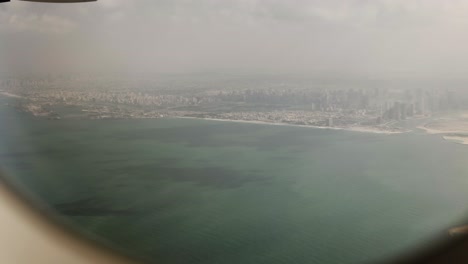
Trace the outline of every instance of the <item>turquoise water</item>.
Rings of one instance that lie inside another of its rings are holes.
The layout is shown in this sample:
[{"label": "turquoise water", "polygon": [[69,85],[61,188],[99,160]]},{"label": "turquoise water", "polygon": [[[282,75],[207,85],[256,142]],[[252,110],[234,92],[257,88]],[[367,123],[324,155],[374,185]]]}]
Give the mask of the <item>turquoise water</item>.
[{"label": "turquoise water", "polygon": [[379,260],[406,252],[445,232],[451,226],[458,223],[468,214],[468,147],[448,142],[437,136],[414,133],[387,135],[293,127],[178,119],[134,120],[80,120],[76,119],[48,120],[16,113],[13,109],[2,107],[0,111],[0,132],[2,136],[0,158],[3,170],[65,218],[95,238],[156,263],[359,263]]}]

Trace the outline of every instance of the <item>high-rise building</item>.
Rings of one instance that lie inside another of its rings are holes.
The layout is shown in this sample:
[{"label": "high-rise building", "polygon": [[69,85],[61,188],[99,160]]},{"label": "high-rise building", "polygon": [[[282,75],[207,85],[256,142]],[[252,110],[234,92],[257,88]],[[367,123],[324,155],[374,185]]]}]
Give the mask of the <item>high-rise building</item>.
[{"label": "high-rise building", "polygon": [[406,119],[407,115],[407,107],[406,103],[401,103],[399,104],[400,108],[400,118],[402,119]]},{"label": "high-rise building", "polygon": [[417,103],[417,113],[423,115],[427,114],[426,113],[426,102],[424,96],[423,97],[422,95]]},{"label": "high-rise building", "polygon": [[393,109],[394,109],[393,115],[394,113],[393,119],[396,120],[400,120],[401,118],[401,111],[400,102],[395,102],[394,105]]}]

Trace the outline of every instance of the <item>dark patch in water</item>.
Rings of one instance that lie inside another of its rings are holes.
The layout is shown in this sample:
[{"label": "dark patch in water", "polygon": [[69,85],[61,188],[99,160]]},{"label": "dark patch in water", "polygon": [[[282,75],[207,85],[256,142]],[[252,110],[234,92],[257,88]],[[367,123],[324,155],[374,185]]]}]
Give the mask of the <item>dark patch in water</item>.
[{"label": "dark patch in water", "polygon": [[54,207],[58,212],[64,215],[73,216],[98,216],[121,215],[128,215],[136,213],[136,211],[131,209],[120,209],[110,208],[99,200],[95,198],[87,198],[71,202],[56,204],[55,203]]},{"label": "dark patch in water", "polygon": [[193,182],[199,185],[220,188],[233,188],[240,187],[249,182],[263,181],[266,180],[266,176],[256,176],[252,174],[242,174],[233,170],[217,167],[209,167],[205,168],[157,168],[157,177],[183,182]]},{"label": "dark patch in water", "polygon": [[168,167],[163,166],[160,164],[142,164],[140,165],[133,165],[121,166],[107,170],[106,175],[117,175],[121,176],[123,171],[124,173],[135,180],[134,175],[141,180],[147,180],[147,178],[151,178],[153,180],[168,180],[182,182],[192,182],[198,185],[203,186],[221,188],[233,188],[240,187],[245,184],[251,182],[266,181],[269,177],[262,175],[262,176],[251,173],[242,173],[235,170],[219,167],[210,167],[198,168],[188,167],[184,168]]},{"label": "dark patch in water", "polygon": [[36,156],[39,154],[32,152],[10,152],[6,153],[0,153],[0,159],[18,159],[32,157]]},{"label": "dark patch in water", "polygon": [[165,210],[171,210],[184,204],[188,201],[192,202],[198,198],[194,197],[189,197],[182,194],[174,193],[168,193],[162,194],[156,199],[149,201],[137,201],[142,197],[135,196],[133,200],[129,200],[125,208],[116,208],[114,204],[120,204],[121,207],[123,202],[114,201],[101,197],[92,197],[69,202],[59,203],[52,206],[59,214],[70,216],[135,216],[148,215],[156,213],[160,213]]},{"label": "dark patch in water", "polygon": [[288,156],[279,156],[275,157],[271,157],[270,160],[275,161],[291,161],[295,160],[295,158]]},{"label": "dark patch in water", "polygon": [[160,128],[148,128],[121,132],[117,135],[115,135],[115,139],[124,141],[136,139],[143,140],[157,140],[161,142],[185,142],[190,146],[196,147],[201,146],[221,146],[225,147],[227,143],[238,144],[238,142],[229,142],[229,140],[222,140],[216,139],[216,135],[243,134],[252,131],[252,127],[243,125],[236,126],[224,125],[222,126],[217,124],[211,125],[206,124],[202,126],[198,125],[191,126]]},{"label": "dark patch in water", "polygon": [[[297,127],[274,127],[274,130],[269,126],[235,123],[230,124],[224,122],[221,124],[208,124],[179,127],[157,128],[148,128],[129,131],[122,131],[114,135],[114,139],[121,141],[138,139],[139,140],[157,140],[161,142],[172,143],[180,143],[182,142],[191,147],[217,147],[236,146],[253,147],[262,151],[271,151],[286,146],[303,148],[307,144],[307,148],[314,147],[322,147],[329,144],[322,139],[331,132],[324,131],[314,131],[314,133],[305,133],[311,129],[307,128],[298,129]],[[247,140],[238,138],[237,135],[241,134],[246,135],[250,134],[254,135],[258,132],[267,130],[272,133],[262,136],[255,136],[255,144]]]}]

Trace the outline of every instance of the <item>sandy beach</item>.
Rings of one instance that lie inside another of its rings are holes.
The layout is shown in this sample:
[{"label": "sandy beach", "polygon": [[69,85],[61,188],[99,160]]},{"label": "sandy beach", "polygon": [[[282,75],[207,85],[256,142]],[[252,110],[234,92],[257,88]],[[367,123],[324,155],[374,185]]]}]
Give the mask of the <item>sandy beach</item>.
[{"label": "sandy beach", "polygon": [[256,124],[269,125],[282,126],[303,127],[320,129],[339,130],[343,130],[348,131],[368,133],[389,134],[398,134],[408,132],[406,131],[393,131],[381,130],[376,128],[368,127],[351,127],[347,128],[335,127],[315,126],[311,125],[301,125],[282,123],[278,123],[258,121],[241,120],[227,119],[208,118],[192,117],[183,116],[179,117],[173,117],[175,118],[194,119],[198,119],[214,121],[230,122],[245,123]]},{"label": "sandy beach", "polygon": [[448,120],[444,121],[440,120],[439,121],[431,122],[422,126],[417,127],[423,130],[427,133],[430,134],[445,134],[452,133],[454,134],[461,133],[459,134],[468,133],[468,120]]},{"label": "sandy beach", "polygon": [[23,97],[18,95],[3,91],[0,91],[0,95],[1,95],[14,98],[23,98]]},{"label": "sandy beach", "polygon": [[468,145],[468,137],[451,136],[443,136],[444,139],[448,141],[465,145]]},{"label": "sandy beach", "polygon": [[445,140],[461,144],[468,145],[468,120],[464,114],[459,118],[441,118],[428,123],[422,126],[417,127],[423,130],[429,134],[434,134],[441,135]]}]

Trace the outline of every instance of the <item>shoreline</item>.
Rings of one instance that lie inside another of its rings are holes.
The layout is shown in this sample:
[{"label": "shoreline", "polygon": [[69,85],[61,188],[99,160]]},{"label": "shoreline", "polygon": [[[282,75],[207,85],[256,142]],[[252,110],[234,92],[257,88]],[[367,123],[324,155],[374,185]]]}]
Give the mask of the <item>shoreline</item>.
[{"label": "shoreline", "polygon": [[443,130],[434,128],[430,128],[426,126],[428,124],[424,124],[426,125],[419,126],[416,128],[423,130],[428,134],[434,134],[432,135],[443,134],[459,134],[468,133],[468,131],[456,130]]},{"label": "shoreline", "polygon": [[0,95],[7,97],[16,98],[24,98],[24,97],[14,94],[4,91],[0,91]]},{"label": "shoreline", "polygon": [[449,142],[455,143],[457,144],[468,145],[468,135],[467,137],[456,135],[457,134],[468,134],[468,131],[456,130],[444,130],[426,127],[430,123],[421,126],[416,127],[422,130],[427,134],[434,135],[439,135],[445,140]]},{"label": "shoreline", "polygon": [[322,126],[304,125],[294,124],[282,123],[278,123],[261,121],[241,120],[231,119],[209,118],[198,117],[180,116],[174,116],[169,118],[192,119],[207,120],[211,121],[232,122],[240,123],[259,124],[264,125],[285,126],[296,127],[313,128],[318,129],[339,130],[366,133],[383,134],[388,135],[395,134],[399,134],[409,132],[407,131],[390,131],[375,129],[368,127],[352,127],[348,128],[338,127],[328,127]]},{"label": "shoreline", "polygon": [[442,136],[443,139],[450,142],[464,145],[468,145],[468,138],[464,137],[454,136]]}]

